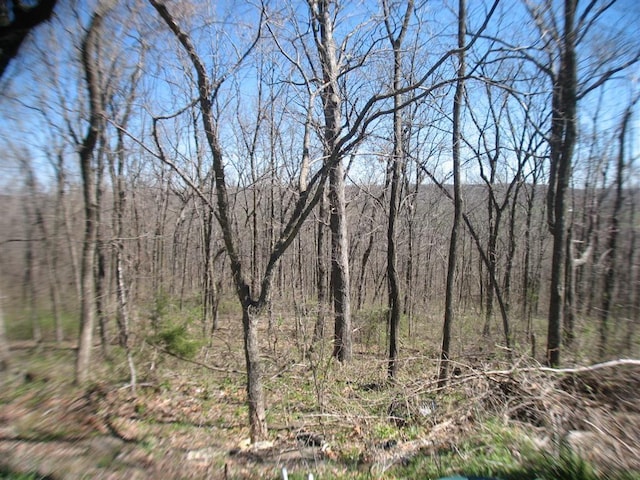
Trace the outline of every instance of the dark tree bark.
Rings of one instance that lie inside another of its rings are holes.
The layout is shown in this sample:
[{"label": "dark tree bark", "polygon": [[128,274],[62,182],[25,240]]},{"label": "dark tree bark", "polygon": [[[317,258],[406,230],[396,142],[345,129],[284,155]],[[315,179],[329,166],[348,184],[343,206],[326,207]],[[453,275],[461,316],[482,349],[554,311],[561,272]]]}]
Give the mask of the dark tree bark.
[{"label": "dark tree bark", "polygon": [[108,317],[108,289],[106,251],[107,247],[105,239],[103,238],[102,213],[102,201],[104,194],[104,187],[103,183],[104,171],[104,159],[105,153],[104,138],[99,140],[100,146],[96,155],[96,181],[95,190],[96,194],[95,207],[96,216],[95,221],[96,228],[95,261],[95,295],[96,311],[98,322],[102,353],[105,359],[109,359]]},{"label": "dark tree bark", "polygon": [[409,0],[407,4],[400,30],[396,35],[391,24],[391,10],[387,1],[383,2],[387,35],[393,49],[394,62],[393,79],[394,99],[393,122],[393,154],[389,161],[390,185],[389,207],[387,229],[387,266],[388,300],[389,350],[387,375],[391,379],[395,378],[398,368],[397,358],[398,354],[398,339],[401,310],[401,302],[400,281],[397,268],[396,222],[398,215],[402,183],[401,174],[404,170],[404,155],[403,122],[401,106],[404,102],[400,93],[402,86],[402,58],[403,41],[409,26],[410,19],[413,14],[414,2]]},{"label": "dark tree bark", "polygon": [[443,387],[447,382],[450,357],[451,331],[455,313],[453,308],[454,294],[454,283],[457,258],[457,242],[461,223],[462,205],[460,170],[460,153],[461,131],[460,118],[464,99],[465,55],[464,51],[466,31],[466,0],[459,0],[458,23],[458,47],[460,51],[458,57],[459,61],[458,66],[456,88],[453,107],[453,126],[452,141],[454,218],[450,237],[445,296],[445,313],[444,317],[440,367],[438,378],[438,387]]},{"label": "dark tree bark", "polygon": [[564,0],[564,31],[562,36],[559,71],[553,78],[551,136],[549,141],[550,151],[550,175],[547,196],[547,212],[549,228],[553,238],[550,291],[546,356],[546,363],[550,366],[558,366],[560,362],[561,334],[564,300],[564,277],[566,242],[566,197],[571,171],[572,158],[576,140],[576,119],[577,101],[576,86],[577,82],[575,46],[576,42],[575,19],[577,0]]},{"label": "dark tree bark", "polygon": [[620,227],[620,218],[625,194],[624,189],[626,152],[625,147],[628,125],[633,113],[633,108],[640,98],[636,97],[625,111],[622,120],[618,140],[619,145],[616,166],[615,193],[614,203],[610,223],[607,241],[606,255],[604,259],[604,281],[601,304],[599,311],[599,322],[598,355],[601,359],[605,357],[608,342],[609,324],[613,300],[614,289],[617,273],[617,252]]},{"label": "dark tree bark", "polygon": [[56,0],[41,0],[34,2],[27,2],[19,0],[2,0],[0,3],[0,78],[3,75],[9,63],[17,54],[22,43],[32,29],[49,19],[57,2]]},{"label": "dark tree bark", "polygon": [[352,342],[351,309],[348,246],[345,191],[344,184],[344,173],[342,162],[338,162],[329,170],[329,191],[331,246],[331,286],[333,297],[335,319],[334,342],[333,356],[342,362],[349,362],[352,357]]}]

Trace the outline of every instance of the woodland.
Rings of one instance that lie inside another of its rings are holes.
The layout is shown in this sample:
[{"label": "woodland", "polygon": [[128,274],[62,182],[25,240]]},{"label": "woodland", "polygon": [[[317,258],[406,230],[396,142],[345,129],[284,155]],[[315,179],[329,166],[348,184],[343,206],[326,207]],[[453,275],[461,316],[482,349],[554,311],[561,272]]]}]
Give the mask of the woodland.
[{"label": "woodland", "polygon": [[640,474],[640,296],[638,135],[639,5],[629,0],[278,0],[203,2],[196,0],[42,0],[28,3],[15,0],[0,3],[0,269],[0,478],[306,478],[433,478],[462,473],[507,478],[637,478]]}]

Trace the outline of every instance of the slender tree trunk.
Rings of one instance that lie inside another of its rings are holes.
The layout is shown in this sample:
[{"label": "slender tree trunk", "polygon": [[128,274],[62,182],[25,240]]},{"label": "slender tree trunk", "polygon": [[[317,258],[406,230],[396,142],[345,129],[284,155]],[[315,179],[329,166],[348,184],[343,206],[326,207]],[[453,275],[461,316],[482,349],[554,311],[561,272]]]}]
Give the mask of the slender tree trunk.
[{"label": "slender tree trunk", "polygon": [[[34,252],[34,246],[36,239],[34,229],[34,225],[36,221],[34,217],[35,201],[36,201],[34,193],[31,193],[32,198],[24,202],[23,206],[25,221],[25,234],[26,238],[25,247],[25,267],[23,279],[23,285],[22,300],[28,312],[29,320],[31,324],[32,335],[32,339],[38,343],[42,341],[42,331],[37,309],[37,291],[35,281],[36,278]],[[35,192],[35,181],[25,159],[24,163],[25,169],[27,192]]]},{"label": "slender tree trunk", "polygon": [[[61,342],[63,338],[63,334],[60,315],[61,303],[60,298],[59,281],[57,277],[57,253],[56,236],[52,237],[49,233],[38,197],[34,173],[30,161],[25,158],[22,162],[22,167],[25,173],[28,192],[31,198],[31,211],[25,206],[27,216],[32,218],[27,218],[27,236],[32,237],[34,229],[32,222],[37,226],[42,240],[42,247],[47,273],[56,341]],[[25,273],[25,286],[28,286],[31,292],[29,296],[33,303],[29,303],[32,314],[34,340],[42,337],[41,328],[37,316],[36,291],[32,276],[34,267],[31,243],[36,239],[32,238],[27,246],[27,259]],[[54,222],[58,221],[57,214],[54,218]]]},{"label": "slender tree trunk", "polygon": [[117,169],[112,176],[112,181],[114,185],[114,214],[116,221],[115,241],[113,245],[115,256],[115,265],[118,321],[120,333],[120,344],[124,348],[130,375],[130,385],[133,396],[136,394],[137,375],[133,357],[130,338],[130,326],[129,297],[126,279],[124,255],[124,211],[126,199],[126,193],[124,189],[123,173],[124,165],[124,154],[120,151]]},{"label": "slender tree trunk", "polygon": [[187,230],[184,235],[184,251],[182,257],[182,265],[180,277],[180,307],[182,307],[184,300],[187,277],[188,261],[188,254],[190,251],[190,241],[192,237],[191,232],[193,224],[194,214],[192,209],[189,216],[189,220],[187,224]]},{"label": "slender tree trunk", "polygon": [[575,308],[575,284],[576,278],[575,269],[573,242],[573,227],[570,225],[567,231],[565,261],[565,290],[564,309],[563,314],[564,318],[562,332],[563,336],[562,341],[564,347],[569,347],[573,344],[574,340]]},{"label": "slender tree trunk", "polygon": [[42,331],[38,314],[36,279],[37,275],[35,271],[36,266],[34,249],[36,240],[35,233],[35,227],[37,223],[38,212],[37,201],[37,191],[34,174],[28,159],[24,158],[20,161],[25,179],[25,183],[27,194],[30,198],[23,203],[26,242],[25,243],[25,256],[24,260],[25,264],[22,299],[24,305],[27,309],[31,326],[33,340],[38,343],[42,341]]},{"label": "slender tree trunk", "polygon": [[10,351],[8,339],[6,333],[6,329],[4,313],[4,296],[2,291],[0,291],[0,372],[8,371],[10,364]]},{"label": "slender tree trunk", "polygon": [[358,279],[357,311],[361,310],[363,306],[365,295],[367,265],[368,265],[374,245],[375,238],[374,219],[375,212],[372,210],[368,226],[369,233],[368,238],[368,242],[364,252],[363,252]]},{"label": "slender tree trunk", "polygon": [[325,243],[326,220],[327,218],[327,203],[328,201],[325,188],[320,201],[316,234],[316,283],[318,306],[318,310],[314,330],[312,344],[310,350],[320,341],[324,338],[325,324],[325,318],[327,311],[328,298],[327,279],[327,257]]},{"label": "slender tree trunk", "polygon": [[517,184],[515,188],[509,215],[509,228],[507,256],[505,270],[505,275],[503,285],[503,293],[505,300],[505,305],[508,312],[511,310],[511,284],[513,264],[517,244],[516,231],[518,203],[519,196],[522,185],[522,181],[517,179]]},{"label": "slender tree trunk", "polygon": [[455,271],[457,260],[457,243],[461,222],[462,206],[460,170],[460,144],[462,137],[460,119],[464,99],[465,55],[464,51],[466,31],[466,0],[459,0],[458,25],[458,48],[460,49],[456,88],[453,109],[452,159],[453,163],[453,186],[454,216],[450,239],[445,298],[445,313],[443,327],[443,335],[441,353],[441,359],[438,380],[439,387],[446,385],[450,358],[451,336],[451,331],[454,318],[454,311],[453,304]]},{"label": "slender tree trunk", "polygon": [[485,283],[485,321],[482,333],[484,338],[491,336],[491,323],[493,316],[494,292],[491,286],[491,279],[496,273],[497,254],[496,249],[498,228],[499,222],[498,212],[494,210],[494,206],[492,194],[493,184],[493,180],[488,186],[488,225],[489,235],[487,247],[487,256],[489,260],[487,267]]},{"label": "slender tree trunk", "polygon": [[599,311],[599,322],[598,355],[600,359],[605,358],[608,340],[609,321],[613,300],[614,289],[617,273],[617,262],[616,262],[621,210],[623,205],[624,193],[625,149],[626,134],[629,121],[632,117],[633,107],[640,97],[636,97],[626,110],[623,117],[619,135],[619,148],[616,169],[616,192],[607,242],[604,272],[604,283],[601,304]]},{"label": "slender tree trunk", "polygon": [[[64,156],[59,153],[55,167],[56,173],[56,199],[51,258],[51,272],[52,276],[51,281],[56,284],[54,288],[52,285],[52,302],[54,306],[57,304],[56,326],[56,341],[61,343],[64,339],[64,332],[60,316],[62,307],[62,301],[60,297],[59,260],[60,234],[60,230],[66,220],[64,219],[65,213],[64,201],[65,191],[65,181]],[[76,278],[74,273],[74,280]]]},{"label": "slender tree trunk", "polygon": [[529,341],[532,331],[531,325],[532,317],[532,311],[531,307],[533,294],[532,290],[531,271],[531,254],[532,244],[531,240],[533,212],[535,200],[536,186],[536,181],[537,177],[534,174],[534,179],[531,185],[530,190],[527,194],[527,205],[525,226],[524,239],[524,256],[522,274],[522,314],[525,319],[525,335]]},{"label": "slender tree trunk", "polygon": [[104,191],[103,185],[104,167],[104,150],[102,146],[97,153],[96,178],[95,192],[96,196],[95,205],[95,225],[96,231],[95,254],[95,290],[96,314],[98,319],[101,347],[104,358],[109,359],[108,319],[107,308],[108,291],[106,273],[106,243],[103,237],[102,212],[102,202]]},{"label": "slender tree trunk", "polygon": [[390,23],[391,12],[388,3],[384,1],[385,21],[388,37],[393,48],[394,60],[393,83],[394,93],[394,100],[393,123],[394,127],[393,148],[393,155],[389,162],[390,178],[390,186],[389,209],[387,229],[387,262],[389,339],[388,378],[393,379],[397,373],[398,341],[401,307],[400,281],[397,269],[396,225],[398,214],[402,183],[401,174],[404,170],[404,155],[403,122],[401,107],[403,98],[400,92],[402,85],[402,44],[408,28],[414,5],[413,0],[409,0],[405,11],[404,20],[400,31],[396,37]]},{"label": "slender tree trunk", "polygon": [[[161,185],[157,194],[156,204],[158,207],[156,211],[153,243],[151,272],[152,280],[152,292],[154,296],[155,310],[151,318],[152,327],[157,330],[163,313],[164,303],[166,299],[164,262],[165,258],[164,252],[165,242],[164,237],[170,192],[170,174],[163,171],[160,181]],[[165,180],[165,173],[167,177]]]},{"label": "slender tree trunk", "polygon": [[[637,229],[631,229],[628,254],[629,261],[628,272],[629,280],[627,306],[628,304],[628,316],[623,343],[623,351],[630,356],[634,355],[633,349],[634,341],[635,329],[638,322],[640,310],[638,307],[640,306],[639,302],[640,296],[638,286],[640,282],[639,274],[640,270],[637,266]],[[629,224],[634,225],[637,223],[636,216],[637,203],[636,195],[632,194],[630,200]],[[628,168],[633,168],[631,163]]]}]

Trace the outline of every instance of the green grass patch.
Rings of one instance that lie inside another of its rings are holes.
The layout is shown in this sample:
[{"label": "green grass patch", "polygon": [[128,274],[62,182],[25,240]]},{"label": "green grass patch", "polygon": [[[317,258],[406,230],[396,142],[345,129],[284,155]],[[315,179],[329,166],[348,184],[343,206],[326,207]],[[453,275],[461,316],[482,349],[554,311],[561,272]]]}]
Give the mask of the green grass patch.
[{"label": "green grass patch", "polygon": [[[34,326],[34,322],[38,323],[43,341],[56,341],[56,324],[54,314],[48,309],[40,308],[33,314],[28,308],[7,308],[5,314],[5,321],[7,337],[11,341],[22,341],[33,340]],[[63,332],[65,338],[75,338],[77,334],[79,326],[79,316],[76,312],[68,311],[59,313],[59,319]]]},{"label": "green grass patch", "polygon": [[589,462],[570,450],[564,449],[557,455],[537,452],[525,445],[519,453],[514,444],[509,447],[508,437],[504,438],[496,438],[492,445],[482,444],[477,439],[473,442],[465,443],[449,451],[415,457],[406,465],[392,469],[389,473],[389,478],[420,478],[425,480],[459,476],[470,477],[493,478],[503,480],[640,480],[640,472],[600,472]]}]

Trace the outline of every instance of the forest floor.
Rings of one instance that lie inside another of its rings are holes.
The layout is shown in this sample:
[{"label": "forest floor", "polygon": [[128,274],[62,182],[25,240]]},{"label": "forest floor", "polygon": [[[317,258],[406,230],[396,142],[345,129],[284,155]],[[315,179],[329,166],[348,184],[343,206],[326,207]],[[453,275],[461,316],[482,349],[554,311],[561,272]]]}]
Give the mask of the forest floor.
[{"label": "forest floor", "polygon": [[[435,354],[403,348],[400,374],[394,383],[385,382],[386,364],[382,347],[357,342],[354,361],[348,365],[337,364],[323,351],[303,356],[300,328],[287,328],[281,321],[265,334],[263,365],[270,431],[270,441],[249,445],[241,341],[231,318],[214,334],[212,346],[200,346],[191,358],[182,358],[171,345],[138,340],[135,357],[139,378],[135,393],[131,390],[123,352],[114,345],[107,361],[96,345],[91,385],[81,389],[72,384],[75,350],[72,345],[13,341],[11,367],[4,375],[0,398],[0,478],[104,479],[253,478],[281,478],[285,466],[291,478],[305,478],[308,472],[319,478],[436,478],[457,473],[533,479],[542,475],[529,464],[534,459],[571,450],[594,468],[594,478],[604,478],[616,472],[623,478],[640,478],[640,362],[623,362],[592,370],[560,373],[542,370],[535,362],[523,358],[514,363],[494,358],[489,361],[478,352],[459,355],[449,386],[437,388]],[[15,472],[31,473],[19,478]]]}]

